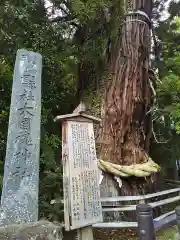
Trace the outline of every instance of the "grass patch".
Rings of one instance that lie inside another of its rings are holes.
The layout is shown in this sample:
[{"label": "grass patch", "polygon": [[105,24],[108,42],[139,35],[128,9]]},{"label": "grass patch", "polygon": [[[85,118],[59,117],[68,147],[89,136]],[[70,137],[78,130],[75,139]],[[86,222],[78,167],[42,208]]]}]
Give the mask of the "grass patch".
[{"label": "grass patch", "polygon": [[172,227],[166,229],[162,231],[162,230],[157,233],[157,240],[177,240],[176,235],[178,232],[178,230],[176,226]]}]

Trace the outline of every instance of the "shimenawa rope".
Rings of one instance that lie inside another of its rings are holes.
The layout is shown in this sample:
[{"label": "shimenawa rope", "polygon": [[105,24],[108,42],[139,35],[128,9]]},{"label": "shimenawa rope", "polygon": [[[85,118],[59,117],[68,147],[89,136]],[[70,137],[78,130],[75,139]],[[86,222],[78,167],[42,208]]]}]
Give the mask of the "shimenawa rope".
[{"label": "shimenawa rope", "polygon": [[112,174],[119,177],[125,178],[133,176],[140,177],[147,177],[151,175],[153,173],[160,171],[160,166],[154,162],[150,157],[147,162],[139,164],[136,164],[128,166],[124,166],[111,163],[106,161],[100,160],[99,161],[99,167],[102,171],[111,173]]}]

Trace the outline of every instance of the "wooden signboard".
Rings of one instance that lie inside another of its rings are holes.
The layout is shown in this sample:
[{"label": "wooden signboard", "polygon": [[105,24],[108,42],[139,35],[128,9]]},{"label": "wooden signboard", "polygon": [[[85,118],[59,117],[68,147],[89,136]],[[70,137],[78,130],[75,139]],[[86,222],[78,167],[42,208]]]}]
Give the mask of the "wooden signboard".
[{"label": "wooden signboard", "polygon": [[93,127],[93,121],[85,117],[76,117],[74,118],[70,118],[64,121],[62,125],[63,137],[63,144],[62,151],[64,186],[64,202],[65,224],[65,228],[67,231],[80,228],[91,225],[98,222],[102,221],[102,212],[100,200],[99,173],[96,154],[94,134]]}]

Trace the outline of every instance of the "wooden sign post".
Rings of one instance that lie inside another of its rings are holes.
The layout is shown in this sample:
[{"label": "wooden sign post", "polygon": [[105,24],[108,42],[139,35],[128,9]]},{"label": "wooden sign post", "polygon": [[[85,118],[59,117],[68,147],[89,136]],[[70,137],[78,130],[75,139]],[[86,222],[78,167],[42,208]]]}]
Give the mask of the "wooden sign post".
[{"label": "wooden sign post", "polygon": [[78,108],[71,114],[56,117],[55,121],[62,120],[62,151],[63,173],[64,202],[64,212],[65,230],[68,231],[78,229],[78,240],[82,239],[93,240],[92,228],[86,226],[90,226],[95,223],[102,221],[102,212],[100,198],[99,175],[98,165],[97,161],[93,126],[93,122],[99,123],[101,120],[92,116],[90,116],[81,111],[83,104],[80,104]]}]

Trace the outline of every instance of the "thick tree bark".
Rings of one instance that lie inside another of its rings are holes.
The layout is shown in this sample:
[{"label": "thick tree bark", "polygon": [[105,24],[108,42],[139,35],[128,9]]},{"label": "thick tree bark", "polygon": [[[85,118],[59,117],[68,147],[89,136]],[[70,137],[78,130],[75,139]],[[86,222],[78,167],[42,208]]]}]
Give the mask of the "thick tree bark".
[{"label": "thick tree bark", "polygon": [[[122,165],[130,165],[144,162],[148,160],[148,156],[151,134],[151,116],[147,114],[152,104],[152,94],[150,86],[148,73],[150,64],[149,55],[151,44],[151,25],[146,15],[151,19],[152,7],[152,0],[132,0],[126,7],[135,11],[139,10],[147,14],[143,15],[137,13],[126,15],[120,36],[118,36],[121,41],[113,53],[109,70],[110,74],[100,81],[99,88],[93,93],[91,85],[89,90],[83,91],[83,99],[89,108],[89,112],[98,116],[101,114],[102,120],[98,144],[99,155],[100,159]],[[124,195],[136,195],[154,191],[154,176],[145,179],[132,177],[122,181],[122,187],[112,175],[105,173],[101,185],[101,197]],[[87,75],[91,69],[84,64],[80,71],[81,75],[85,73],[81,79],[88,78],[88,82],[92,82]],[[118,213],[114,214],[115,219],[120,219],[120,214]],[[101,76],[95,76],[99,80]],[[91,77],[94,78],[94,73]]]},{"label": "thick tree bark", "polygon": [[[121,165],[129,165],[142,163],[148,160],[148,156],[151,133],[151,117],[147,114],[152,104],[152,94],[150,86],[148,73],[150,65],[149,60],[149,54],[151,46],[151,41],[150,22],[147,17],[142,14],[134,13],[126,16],[122,30],[121,43],[117,50],[117,54],[113,60],[111,66],[111,78],[108,84],[102,106],[102,128],[100,152],[100,159]],[[132,177],[127,180],[123,181],[122,187],[120,188],[112,176],[105,174],[102,184],[101,193],[102,196],[133,195],[143,194],[154,190],[154,176],[145,179]],[[132,1],[133,11],[137,10],[144,11],[151,19],[152,7],[152,1],[136,1]]]},{"label": "thick tree bark", "polygon": [[108,84],[103,102],[103,114],[102,118],[103,120],[101,154],[104,160],[110,161],[114,163],[125,165],[129,165],[142,162],[147,159],[146,151],[147,153],[149,149],[150,116],[146,114],[149,110],[152,104],[151,91],[149,84],[149,77],[148,73],[149,69],[149,55],[151,43],[150,30],[150,24],[146,17],[139,14],[131,14],[126,16],[126,17],[122,31],[122,40],[121,45],[117,51],[118,53],[111,66],[112,68],[111,73],[112,79],[110,79]]}]

